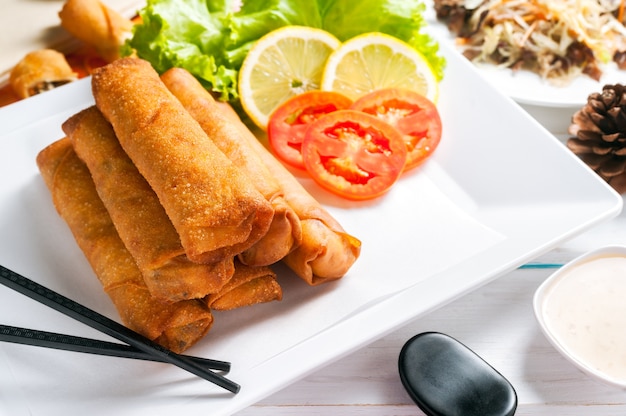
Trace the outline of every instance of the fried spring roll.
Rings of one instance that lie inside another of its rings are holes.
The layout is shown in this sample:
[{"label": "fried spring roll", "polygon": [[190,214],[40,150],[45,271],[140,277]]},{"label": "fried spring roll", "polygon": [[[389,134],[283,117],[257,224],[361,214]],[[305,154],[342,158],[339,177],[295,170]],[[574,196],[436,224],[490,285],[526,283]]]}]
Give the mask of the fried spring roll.
[{"label": "fried spring roll", "polygon": [[26,98],[55,88],[78,79],[77,75],[72,69],[63,54],[55,50],[49,49],[41,49],[27,54],[11,71],[9,79],[10,84],[15,93],[21,98]]},{"label": "fried spring roll", "polygon": [[276,275],[270,268],[265,266],[259,267],[249,267],[237,261],[235,263],[235,272],[232,279],[217,293],[209,295],[206,299],[207,305],[210,309],[223,311],[230,310],[246,306],[273,301],[280,301],[282,298],[282,290],[276,279]]},{"label": "fried spring roll", "polygon": [[61,21],[61,26],[78,39],[93,47],[102,58],[109,62],[120,58],[120,48],[132,33],[133,22],[125,18],[98,0],[67,0],[58,14]]},{"label": "fried spring roll", "polygon": [[294,211],[287,203],[281,188],[250,144],[235,125],[219,110],[218,105],[210,94],[190,72],[180,68],[172,68],[160,76],[166,86],[179,100],[191,115],[197,120],[209,137],[226,156],[249,176],[258,190],[274,207],[274,216],[268,232],[253,246],[239,255],[240,262],[252,266],[263,266],[272,264],[282,259],[300,243],[302,236],[300,221]]},{"label": "fried spring roll", "polygon": [[334,217],[311,195],[304,188],[292,174],[270,153],[241,120],[232,107],[224,103],[219,103],[219,107],[240,130],[257,152],[269,170],[281,186],[288,204],[292,207],[300,219],[302,228],[302,243],[286,256],[283,260],[297,275],[311,285],[316,285],[341,278],[350,268],[360,255],[361,241],[347,233]]},{"label": "fried spring roll", "polygon": [[122,147],[154,190],[178,233],[187,255],[194,262],[218,262],[247,250],[267,232],[273,218],[273,207],[254,186],[249,178],[220,151],[182,105],[169,91],[149,63],[138,58],[123,58],[96,70],[92,78],[92,89],[97,106],[112,125]]},{"label": "fried spring roll", "polygon": [[76,153],[89,169],[99,195],[112,219],[120,237],[131,254],[135,259],[150,292],[155,297],[166,302],[174,302],[186,299],[198,299],[219,291],[224,284],[232,277],[234,266],[232,258],[212,264],[203,264],[192,262],[187,258],[177,233],[156,195],[121,147],[111,126],[96,107],[92,106],[70,117],[62,126],[65,133],[72,143]]},{"label": "fried spring roll", "polygon": [[98,195],[86,165],[80,160],[74,151],[69,140],[65,138],[53,143],[41,151],[37,157],[37,163],[43,178],[51,193],[54,204],[61,217],[65,220],[103,287],[115,306],[123,323],[130,328],[176,352],[182,352],[194,344],[208,332],[213,322],[212,314],[205,304],[197,299],[168,304],[157,301],[150,294],[136,265],[134,260],[119,237],[108,213]]}]

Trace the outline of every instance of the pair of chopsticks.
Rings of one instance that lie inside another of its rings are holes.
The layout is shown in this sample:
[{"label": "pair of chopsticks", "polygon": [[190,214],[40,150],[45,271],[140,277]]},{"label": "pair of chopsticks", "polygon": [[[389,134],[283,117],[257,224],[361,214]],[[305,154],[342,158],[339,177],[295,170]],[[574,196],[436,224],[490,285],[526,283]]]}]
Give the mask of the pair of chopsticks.
[{"label": "pair of chopsticks", "polygon": [[172,364],[233,393],[238,393],[240,386],[222,375],[211,371],[211,369],[229,371],[231,365],[226,362],[193,357],[174,353],[136,332],[64,296],[0,265],[0,283],[22,294],[123,342],[127,345],[35,330],[0,325],[0,340],[9,342],[103,355],[157,361]]}]

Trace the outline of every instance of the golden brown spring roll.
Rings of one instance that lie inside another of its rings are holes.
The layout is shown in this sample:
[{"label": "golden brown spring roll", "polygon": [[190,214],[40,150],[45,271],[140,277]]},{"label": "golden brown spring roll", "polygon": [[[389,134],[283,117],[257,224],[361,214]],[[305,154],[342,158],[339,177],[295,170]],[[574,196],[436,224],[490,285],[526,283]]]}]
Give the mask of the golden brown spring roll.
[{"label": "golden brown spring roll", "polygon": [[93,47],[102,58],[109,62],[120,58],[120,48],[132,33],[133,22],[125,18],[98,0],[67,0],[58,14],[61,21],[61,26],[78,39]]},{"label": "golden brown spring roll", "polygon": [[188,257],[195,262],[218,262],[247,250],[267,232],[273,218],[273,207],[254,186],[251,180],[220,151],[182,105],[169,91],[149,63],[138,58],[122,58],[95,71],[92,77],[92,87],[96,105],[112,125],[122,147],[154,190],[177,231]]},{"label": "golden brown spring roll", "polygon": [[26,98],[55,88],[78,79],[77,75],[72,69],[63,54],[55,50],[49,49],[41,49],[27,54],[11,71],[9,79],[10,84],[15,93],[21,98]]},{"label": "golden brown spring roll", "polygon": [[300,219],[302,228],[302,243],[286,256],[283,260],[295,273],[311,285],[316,285],[329,281],[338,279],[344,276],[360,255],[361,241],[347,233],[334,217],[311,195],[304,188],[292,174],[270,153],[241,120],[234,110],[228,104],[220,103],[219,107],[240,130],[252,145],[282,188],[287,202],[294,210]]},{"label": "golden brown spring roll", "polygon": [[249,267],[235,260],[235,272],[233,277],[218,293],[209,295],[206,300],[207,304],[210,309],[224,311],[249,306],[256,304],[282,300],[282,290],[276,279],[276,275],[270,268],[265,266],[257,267]]},{"label": "golden brown spring roll", "polygon": [[214,264],[203,264],[192,262],[187,258],[178,235],[155,193],[120,146],[112,128],[96,107],[92,106],[70,117],[62,126],[65,133],[72,143],[75,151],[90,171],[98,193],[111,217],[120,237],[131,254],[135,259],[148,288],[153,296],[163,301],[174,302],[186,299],[198,299],[219,291],[224,284],[231,278],[234,271],[233,259],[229,258]]},{"label": "golden brown spring roll", "polygon": [[119,237],[106,209],[100,200],[86,165],[80,160],[74,151],[69,140],[64,138],[46,147],[37,155],[37,163],[43,178],[51,193],[54,204],[59,214],[67,223],[78,245],[82,250],[106,292],[114,304],[123,323],[130,328],[176,352],[182,352],[194,344],[208,332],[213,322],[212,313],[202,301],[192,300],[168,304],[157,301],[150,294],[136,265],[134,260]]},{"label": "golden brown spring roll", "polygon": [[191,73],[181,68],[172,68],[160,76],[166,86],[179,100],[187,110],[199,123],[208,136],[227,157],[250,177],[258,190],[274,207],[274,216],[268,232],[253,246],[239,255],[239,259],[245,264],[252,266],[263,266],[272,264],[282,259],[300,243],[302,234],[299,218],[285,200],[282,190],[256,152],[233,123],[221,112],[212,96]]}]

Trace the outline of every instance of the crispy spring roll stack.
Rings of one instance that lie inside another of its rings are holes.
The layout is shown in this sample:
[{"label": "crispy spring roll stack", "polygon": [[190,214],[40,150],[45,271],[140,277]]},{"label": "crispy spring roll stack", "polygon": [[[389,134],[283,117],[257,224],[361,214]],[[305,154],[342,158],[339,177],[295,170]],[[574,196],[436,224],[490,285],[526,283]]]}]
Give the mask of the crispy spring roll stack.
[{"label": "crispy spring roll stack", "polygon": [[235,260],[235,272],[233,277],[218,293],[209,295],[206,299],[207,305],[210,309],[224,311],[272,301],[280,301],[282,298],[282,290],[276,279],[276,274],[267,266],[255,267],[247,266]]},{"label": "crispy spring roll stack", "polygon": [[302,243],[287,255],[283,260],[297,275],[311,285],[316,285],[341,278],[350,268],[360,255],[361,241],[347,233],[335,218],[312,196],[304,188],[292,174],[266,149],[245,125],[233,109],[227,104],[219,103],[219,107],[238,128],[257,152],[269,170],[281,186],[288,204],[292,207],[300,219],[302,228]]},{"label": "crispy spring roll stack", "polygon": [[174,302],[182,300],[203,298],[209,294],[218,292],[231,277],[234,271],[233,259],[229,258],[214,264],[204,264],[191,262],[186,256],[177,233],[154,192],[121,147],[111,126],[96,107],[92,106],[70,117],[62,126],[65,133],[72,143],[75,151],[82,161],[87,165],[99,195],[111,217],[120,237],[131,254],[135,259],[148,288],[153,296],[163,301]]},{"label": "crispy spring roll stack", "polygon": [[172,68],[164,73],[161,77],[166,86],[179,100],[191,115],[197,120],[209,137],[228,158],[248,175],[258,190],[274,207],[274,216],[268,232],[253,246],[239,255],[239,259],[245,264],[252,266],[263,266],[272,264],[280,260],[300,244],[302,236],[300,221],[294,211],[286,202],[282,189],[240,130],[220,111],[218,105],[208,91],[186,70],[179,68]]},{"label": "crispy spring roll stack", "polygon": [[135,58],[123,58],[96,70],[92,78],[92,88],[96,105],[113,127],[120,143],[142,175],[154,190],[178,233],[187,256],[193,261],[209,263],[218,262],[247,250],[265,235],[271,223],[274,211],[271,205],[255,187],[250,179],[220,151],[198,124],[164,85],[156,72],[147,61]]},{"label": "crispy spring roll stack", "polygon": [[131,34],[133,25],[131,20],[125,18],[98,0],[67,0],[59,13],[62,27],[75,37],[93,47],[102,58],[109,62],[120,58],[120,48]]},{"label": "crispy spring roll stack", "polygon": [[194,344],[208,332],[213,322],[211,312],[203,302],[196,300],[184,301],[168,304],[157,301],[151,296],[136,265],[134,260],[119,237],[108,213],[98,195],[86,165],[76,155],[69,140],[65,138],[48,146],[38,154],[37,163],[43,178],[51,193],[54,204],[59,214],[67,223],[78,245],[82,250],[106,292],[114,304],[124,324],[139,333],[176,352],[182,352]]}]

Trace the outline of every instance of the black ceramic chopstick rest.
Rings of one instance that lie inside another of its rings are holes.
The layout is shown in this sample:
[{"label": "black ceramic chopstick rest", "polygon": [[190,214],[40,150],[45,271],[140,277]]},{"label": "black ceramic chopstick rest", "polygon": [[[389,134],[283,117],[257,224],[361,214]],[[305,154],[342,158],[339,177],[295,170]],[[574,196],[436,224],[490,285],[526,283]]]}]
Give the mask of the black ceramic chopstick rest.
[{"label": "black ceramic chopstick rest", "polygon": [[399,355],[399,374],[404,387],[421,410],[429,416],[507,416],[514,415],[517,405],[517,395],[509,381],[469,348],[450,336],[436,332],[425,332],[415,336],[405,343]]}]

